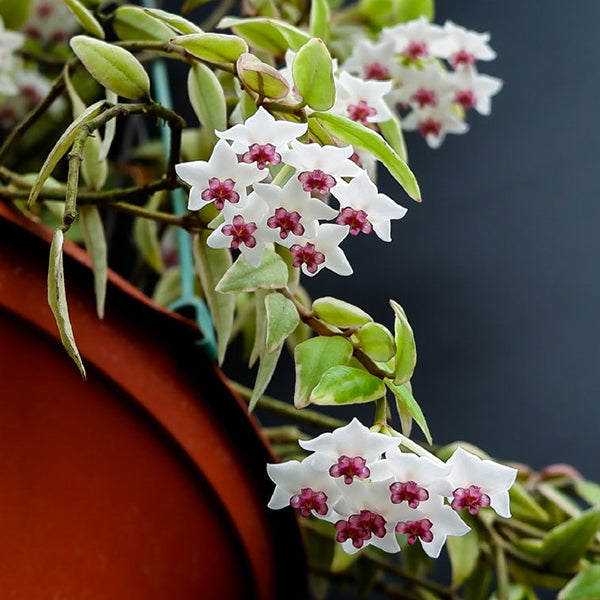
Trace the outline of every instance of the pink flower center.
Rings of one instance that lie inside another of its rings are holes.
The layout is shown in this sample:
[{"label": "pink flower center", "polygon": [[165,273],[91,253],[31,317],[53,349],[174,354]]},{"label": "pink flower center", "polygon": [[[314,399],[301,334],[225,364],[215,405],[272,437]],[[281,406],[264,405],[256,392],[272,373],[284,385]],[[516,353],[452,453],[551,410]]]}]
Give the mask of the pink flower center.
[{"label": "pink flower center", "polygon": [[327,501],[328,497],[323,491],[315,491],[310,488],[303,488],[299,494],[293,496],[290,500],[290,505],[295,508],[300,509],[301,515],[304,517],[308,517],[313,509],[318,515],[325,515],[328,511]]},{"label": "pink flower center", "polygon": [[289,212],[281,207],[276,210],[274,216],[271,216],[267,221],[268,226],[273,229],[280,228],[280,235],[281,239],[286,239],[290,232],[298,236],[303,235],[305,229],[303,225],[299,223],[301,216],[297,211]]},{"label": "pink flower center", "polygon": [[302,264],[306,264],[307,270],[311,273],[316,273],[319,265],[325,262],[325,255],[322,253],[317,251],[315,245],[309,242],[302,246],[295,244],[290,247],[291,254],[295,257],[292,264],[295,267],[301,267]]},{"label": "pink flower center", "polygon": [[355,210],[350,207],[345,207],[336,218],[336,223],[340,225],[350,225],[350,233],[353,235],[357,235],[361,232],[367,234],[372,232],[373,227],[371,223],[367,218],[368,216],[366,212],[362,210]]},{"label": "pink flower center", "polygon": [[418,129],[424,138],[429,135],[433,135],[438,138],[442,129],[442,123],[432,118],[428,118],[418,124]]},{"label": "pink flower center", "polygon": [[41,37],[41,33],[40,29],[34,26],[28,26],[24,31],[25,34],[28,38],[33,39],[38,39]]},{"label": "pink flower center", "polygon": [[42,99],[38,91],[34,86],[30,85],[25,85],[20,88],[20,93],[33,105],[37,105]]},{"label": "pink flower center", "polygon": [[468,110],[476,106],[476,99],[474,94],[472,90],[463,90],[461,91],[457,91],[455,95],[454,101],[462,106],[464,110]]},{"label": "pink flower center", "polygon": [[350,105],[346,108],[349,118],[362,124],[366,126],[368,122],[367,120],[368,118],[377,114],[377,110],[373,107],[369,107],[366,101],[362,100],[356,105]]},{"label": "pink flower center", "polygon": [[390,78],[390,72],[388,68],[384,65],[377,61],[363,66],[364,72],[364,78],[367,79],[381,80],[385,80]]},{"label": "pink flower center", "polygon": [[415,61],[426,58],[429,56],[428,48],[426,43],[421,41],[411,41],[406,48],[402,54],[411,61]]},{"label": "pink flower center", "polygon": [[298,175],[298,179],[302,184],[303,190],[307,192],[317,192],[320,194],[328,194],[330,189],[337,184],[336,180],[330,175],[325,173],[319,169],[314,169],[316,170],[303,172]]},{"label": "pink flower center", "polygon": [[43,19],[50,17],[54,9],[51,2],[43,2],[38,5],[36,10],[37,16]]},{"label": "pink flower center", "polygon": [[475,56],[463,49],[454,54],[450,57],[449,61],[453,68],[455,69],[460,66],[468,66],[474,64],[476,60]]},{"label": "pink flower center", "polygon": [[241,244],[245,244],[248,248],[252,248],[256,246],[256,239],[252,234],[257,230],[257,225],[253,222],[245,223],[244,218],[240,215],[235,215],[232,221],[232,224],[223,226],[222,231],[224,235],[232,236],[231,249],[238,249]]},{"label": "pink flower center", "polygon": [[201,195],[202,199],[208,202],[214,200],[215,206],[218,210],[222,210],[226,200],[233,204],[239,202],[240,197],[238,193],[234,191],[235,182],[232,179],[228,178],[222,181],[215,177],[213,177],[208,180],[209,187],[203,191]]},{"label": "pink flower center", "polygon": [[407,501],[409,507],[414,509],[418,507],[419,503],[428,500],[429,494],[427,490],[413,481],[409,481],[407,482],[397,482],[390,485],[391,498],[391,502],[395,504],[399,504],[404,501]]},{"label": "pink flower center", "polygon": [[373,535],[382,538],[386,535],[386,531],[385,527],[386,523],[385,519],[380,515],[369,510],[361,510],[359,514],[351,515],[347,521],[343,520],[337,521],[334,526],[337,532],[336,540],[341,543],[345,542],[347,539],[351,539],[354,547],[361,548],[366,540],[369,540]]},{"label": "pink flower center", "polygon": [[472,484],[468,489],[464,488],[458,488],[452,492],[454,498],[450,506],[456,511],[461,510],[466,507],[471,515],[477,515],[480,507],[486,507],[490,505],[490,498],[487,494],[483,493],[479,487]]},{"label": "pink flower center", "polygon": [[361,457],[348,457],[344,455],[338,458],[337,464],[330,466],[329,473],[333,478],[343,477],[346,484],[351,484],[355,477],[366,479],[370,477],[370,470],[366,466],[366,460]]},{"label": "pink flower center", "polygon": [[69,36],[68,32],[64,31],[55,31],[51,36],[51,41],[55,43],[62,43],[66,42]]},{"label": "pink flower center", "polygon": [[264,169],[269,163],[275,165],[281,163],[281,155],[276,152],[276,147],[269,143],[262,145],[255,143],[250,145],[248,151],[242,155],[242,161],[245,163],[249,163],[256,162],[258,169]]},{"label": "pink flower center", "polygon": [[437,103],[436,92],[433,90],[421,88],[411,96],[411,100],[417,104],[418,104],[419,108],[422,108],[426,106],[435,106]]},{"label": "pink flower center", "polygon": [[413,545],[419,537],[424,542],[431,542],[433,539],[433,535],[430,530],[433,524],[428,518],[419,520],[413,521],[405,521],[397,523],[395,530],[401,534],[407,534],[407,541],[409,545]]}]

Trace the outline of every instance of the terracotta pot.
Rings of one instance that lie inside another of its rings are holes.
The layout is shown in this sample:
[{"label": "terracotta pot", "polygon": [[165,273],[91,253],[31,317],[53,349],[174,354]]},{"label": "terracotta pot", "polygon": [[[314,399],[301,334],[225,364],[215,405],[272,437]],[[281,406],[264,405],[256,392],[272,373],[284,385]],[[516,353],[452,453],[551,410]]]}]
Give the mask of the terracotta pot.
[{"label": "terracotta pot", "polygon": [[62,348],[46,299],[46,274],[51,231],[32,222],[0,203],[0,381],[0,586],[2,597],[14,600],[84,600],[200,600],[304,598],[305,567],[296,520],[290,511],[270,511],[265,507],[272,489],[264,470],[270,454],[241,404],[226,386],[220,373],[195,348],[199,333],[188,321],[158,307],[113,273],[110,277],[106,316],[101,322],[95,314],[91,275],[86,254],[72,244],[66,244],[65,271],[70,312],[76,338],[89,375],[85,382]]}]

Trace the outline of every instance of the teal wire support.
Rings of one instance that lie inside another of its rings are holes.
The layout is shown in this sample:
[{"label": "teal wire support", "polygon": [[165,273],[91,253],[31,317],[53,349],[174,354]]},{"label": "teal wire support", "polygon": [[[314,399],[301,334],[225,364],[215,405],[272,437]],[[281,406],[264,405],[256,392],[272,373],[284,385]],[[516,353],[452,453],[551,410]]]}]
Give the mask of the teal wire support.
[{"label": "teal wire support", "polygon": [[[181,277],[181,296],[167,307],[171,310],[176,311],[186,307],[194,309],[196,321],[203,334],[203,338],[198,344],[215,363],[217,359],[217,344],[215,331],[212,319],[207,306],[194,292],[194,266],[191,235],[182,228],[177,228],[177,240]],[[172,109],[173,105],[170,91],[167,68],[163,60],[157,60],[152,63],[151,74],[158,102],[168,109]],[[186,203],[183,191],[180,187],[171,192],[171,198],[174,214],[180,216],[186,213]],[[161,124],[160,129],[162,144],[166,156],[169,152],[171,132],[165,124]],[[142,0],[142,4],[148,8],[155,8],[155,0]]]}]

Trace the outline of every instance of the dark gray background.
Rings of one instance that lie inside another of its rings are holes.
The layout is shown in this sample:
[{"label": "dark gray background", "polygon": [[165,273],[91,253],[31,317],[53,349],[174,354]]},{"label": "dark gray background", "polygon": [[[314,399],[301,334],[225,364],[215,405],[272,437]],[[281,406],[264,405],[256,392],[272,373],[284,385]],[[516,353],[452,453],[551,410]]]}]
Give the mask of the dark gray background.
[{"label": "dark gray background", "polygon": [[589,478],[599,480],[598,449],[600,370],[598,363],[600,344],[598,261],[600,255],[597,152],[598,124],[600,3],[595,0],[540,2],[466,0],[455,2],[440,0],[435,22],[450,20],[477,31],[489,31],[498,59],[480,65],[480,71],[504,79],[504,88],[493,101],[492,117],[471,119],[471,132],[461,136],[449,136],[440,150],[430,151],[417,135],[407,136],[411,166],[420,181],[424,200],[420,206],[410,201],[394,183],[384,191],[410,208],[406,218],[393,224],[393,242],[388,245],[371,236],[354,241],[347,253],[357,273],[349,279],[323,273],[308,283],[313,296],[332,294],[360,305],[391,328],[392,318],[386,299],[394,298],[404,306],[416,334],[419,360],[413,381],[414,392],[428,418],[436,442],[445,443],[459,438],[473,442],[499,458],[527,462],[538,468],[553,462],[572,462]]}]

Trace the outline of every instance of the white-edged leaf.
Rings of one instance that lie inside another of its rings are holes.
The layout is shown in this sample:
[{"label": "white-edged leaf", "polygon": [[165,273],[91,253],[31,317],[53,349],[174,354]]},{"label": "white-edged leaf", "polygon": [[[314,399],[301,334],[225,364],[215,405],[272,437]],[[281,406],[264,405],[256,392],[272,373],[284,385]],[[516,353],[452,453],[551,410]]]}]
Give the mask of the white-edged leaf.
[{"label": "white-edged leaf", "polygon": [[187,85],[189,99],[201,125],[209,131],[216,141],[215,130],[221,131],[227,128],[227,109],[225,95],[221,83],[211,69],[202,63],[193,63],[188,74]]},{"label": "white-edged leaf", "polygon": [[261,397],[266,389],[273,375],[279,359],[283,347],[283,343],[275,348],[270,352],[265,352],[261,357],[254,387],[250,400],[248,409],[250,413],[253,411],[258,401]]},{"label": "white-edged leaf", "polygon": [[283,344],[289,335],[293,333],[300,322],[300,318],[297,310],[293,302],[279,293],[268,294],[265,300],[266,310],[267,333],[266,338],[266,352],[270,353]]},{"label": "white-edged leaf", "polygon": [[[81,26],[90,34],[97,38],[104,39],[105,37],[104,30],[91,11],[87,8],[78,0],[63,0],[64,2],[70,9]],[[16,0],[16,4],[21,0]]]},{"label": "white-edged leaf", "polygon": [[94,280],[94,285],[97,314],[101,320],[104,316],[104,312],[106,292],[108,267],[107,264],[107,247],[102,220],[98,208],[94,205],[83,205],[79,207],[79,214],[81,229],[84,239],[86,249],[91,258]]}]

